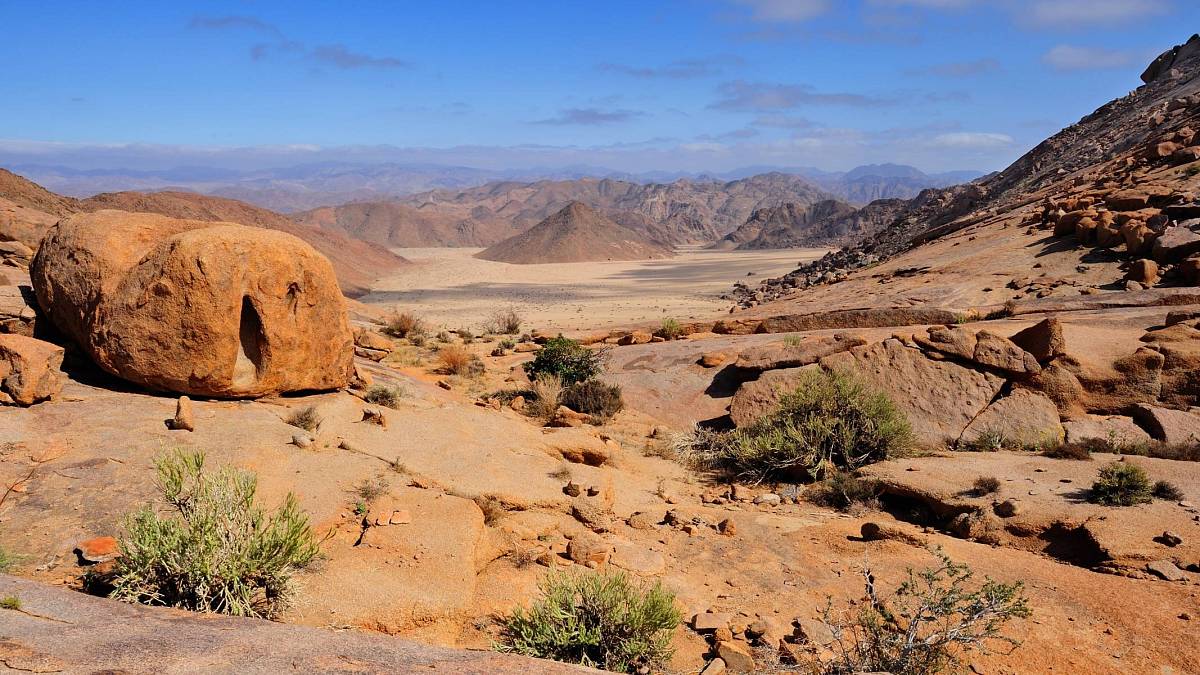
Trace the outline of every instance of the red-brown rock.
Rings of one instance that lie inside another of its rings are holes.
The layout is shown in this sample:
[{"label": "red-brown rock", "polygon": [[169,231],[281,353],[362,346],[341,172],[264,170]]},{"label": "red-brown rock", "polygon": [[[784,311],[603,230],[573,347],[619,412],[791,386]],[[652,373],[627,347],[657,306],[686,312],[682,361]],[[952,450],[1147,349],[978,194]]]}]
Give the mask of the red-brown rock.
[{"label": "red-brown rock", "polygon": [[34,338],[16,334],[0,334],[0,404],[7,402],[27,406],[52,398],[60,392],[66,377],[60,369],[64,354],[63,348]]},{"label": "red-brown rock", "polygon": [[249,397],[290,391],[334,389],[348,385],[353,371],[353,342],[342,297],[330,263],[305,242],[284,233],[230,224],[180,220],[149,214],[102,211],[64,219],[48,232],[30,270],[39,304],[59,329],[75,340],[103,370],[152,389],[215,397]]}]

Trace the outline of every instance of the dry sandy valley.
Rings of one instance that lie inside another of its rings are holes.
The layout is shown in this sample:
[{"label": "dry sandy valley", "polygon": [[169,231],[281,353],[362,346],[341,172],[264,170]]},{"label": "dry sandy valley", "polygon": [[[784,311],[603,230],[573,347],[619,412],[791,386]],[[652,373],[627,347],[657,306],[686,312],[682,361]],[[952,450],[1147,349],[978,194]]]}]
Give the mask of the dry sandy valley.
[{"label": "dry sandy valley", "polygon": [[653,325],[668,317],[681,321],[700,320],[728,310],[732,303],[719,297],[730,292],[734,279],[750,284],[791,271],[799,264],[817,259],[826,251],[813,249],[722,251],[693,246],[679,248],[677,257],[661,260],[516,265],[483,260],[473,257],[480,249],[460,248],[393,249],[395,253],[414,263],[383,279],[361,301],[388,311],[415,311],[430,322],[452,329],[465,328],[475,330],[499,308],[513,306],[534,326],[549,332],[578,333],[639,324]]}]

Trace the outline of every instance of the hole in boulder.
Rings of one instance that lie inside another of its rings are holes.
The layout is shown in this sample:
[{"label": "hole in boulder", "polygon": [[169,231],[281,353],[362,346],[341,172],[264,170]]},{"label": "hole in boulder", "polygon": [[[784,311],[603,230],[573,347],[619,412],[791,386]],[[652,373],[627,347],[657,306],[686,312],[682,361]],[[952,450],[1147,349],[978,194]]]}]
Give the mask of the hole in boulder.
[{"label": "hole in boulder", "polygon": [[243,300],[241,309],[239,327],[239,346],[234,368],[233,379],[233,384],[238,387],[246,387],[252,385],[257,379],[263,363],[263,350],[266,340],[262,325],[261,320],[250,298],[246,296]]}]

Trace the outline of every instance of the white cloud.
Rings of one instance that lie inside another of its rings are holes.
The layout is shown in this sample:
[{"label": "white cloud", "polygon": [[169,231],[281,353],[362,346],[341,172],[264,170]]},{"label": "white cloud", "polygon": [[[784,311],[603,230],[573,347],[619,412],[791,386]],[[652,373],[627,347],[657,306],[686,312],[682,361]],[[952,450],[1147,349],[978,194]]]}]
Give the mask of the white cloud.
[{"label": "white cloud", "polygon": [[1094,70],[1116,68],[1127,66],[1134,61],[1134,56],[1131,52],[1095,47],[1083,47],[1067,45],[1060,45],[1053,48],[1042,57],[1042,61],[1056,70],[1065,71]]},{"label": "white cloud", "polygon": [[734,0],[737,4],[749,7],[753,19],[764,22],[785,22],[789,23],[806,21],[826,13],[831,9],[831,2],[827,0]]},{"label": "white cloud", "polygon": [[1008,147],[1014,143],[1014,139],[1006,134],[987,132],[951,132],[935,136],[932,140],[932,144],[940,147],[960,149],[996,149]]},{"label": "white cloud", "polygon": [[1091,24],[1110,24],[1156,16],[1169,10],[1169,2],[1165,0],[1034,0],[1028,10],[1028,19],[1037,25],[1069,28]]}]

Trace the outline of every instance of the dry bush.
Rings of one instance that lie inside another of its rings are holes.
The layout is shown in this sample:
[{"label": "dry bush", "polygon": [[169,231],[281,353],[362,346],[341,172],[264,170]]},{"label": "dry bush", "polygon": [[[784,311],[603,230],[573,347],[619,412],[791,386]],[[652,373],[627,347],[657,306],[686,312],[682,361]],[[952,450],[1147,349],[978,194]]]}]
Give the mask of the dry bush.
[{"label": "dry bush", "polygon": [[882,491],[879,481],[857,477],[847,471],[838,471],[824,480],[809,487],[804,494],[805,499],[815,504],[843,511],[848,511],[857,507],[872,509],[879,508],[879,496]]},{"label": "dry bush", "polygon": [[418,334],[424,336],[425,332],[425,325],[423,321],[411,313],[405,312],[401,312],[393,315],[388,321],[383,331],[387,334],[399,338],[407,338]]},{"label": "dry bush", "polygon": [[486,324],[486,328],[487,332],[498,334],[515,335],[519,333],[523,320],[521,316],[514,307],[496,310],[489,318]]},{"label": "dry bush", "polygon": [[485,525],[494,525],[504,516],[507,511],[499,498],[493,495],[480,495],[473,500],[483,513]]},{"label": "dry bush", "polygon": [[316,430],[322,421],[314,406],[308,406],[292,412],[286,420],[287,424],[312,432]]},{"label": "dry bush", "polygon": [[1091,460],[1091,451],[1087,442],[1076,442],[1074,443],[1066,443],[1048,448],[1041,453],[1042,455],[1050,458],[1079,461]]},{"label": "dry bush", "polygon": [[980,476],[973,481],[973,492],[978,496],[982,496],[998,493],[1001,487],[1001,483],[998,478],[991,476]]},{"label": "dry bush", "polygon": [[610,385],[594,379],[572,385],[564,390],[560,398],[560,403],[580,413],[587,414],[598,420],[608,420],[622,410],[624,405],[621,388],[616,385]]},{"label": "dry bush", "polygon": [[552,419],[557,411],[563,390],[562,380],[557,376],[550,374],[543,374],[536,377],[533,381],[530,389],[534,400],[527,402],[526,410],[533,416],[545,420]]},{"label": "dry bush", "polygon": [[684,330],[681,324],[675,318],[664,318],[659,328],[654,334],[667,340],[676,340],[684,335]]},{"label": "dry bush", "polygon": [[1153,485],[1151,493],[1154,498],[1170,501],[1179,501],[1184,499],[1185,495],[1179,487],[1170,481],[1164,480],[1159,480]]},{"label": "dry bush", "polygon": [[469,365],[473,358],[472,352],[461,345],[451,345],[442,346],[438,351],[437,356],[440,371],[446,374],[450,374],[464,376],[468,374]]},{"label": "dry bush", "polygon": [[398,387],[391,387],[381,384],[375,384],[370,387],[364,396],[364,400],[369,403],[395,409],[398,405],[400,400],[403,396],[403,391]]}]

